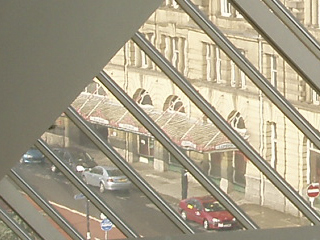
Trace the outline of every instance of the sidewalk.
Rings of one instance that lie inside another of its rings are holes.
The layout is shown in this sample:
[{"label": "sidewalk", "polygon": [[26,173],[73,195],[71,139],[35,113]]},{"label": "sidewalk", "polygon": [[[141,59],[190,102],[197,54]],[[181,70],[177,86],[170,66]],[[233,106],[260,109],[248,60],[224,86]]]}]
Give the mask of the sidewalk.
[{"label": "sidewalk", "polygon": [[[309,226],[312,224],[304,217],[297,217],[290,214],[274,210],[248,201],[244,198],[244,194],[236,191],[233,191],[227,195],[252,219],[261,229],[280,228],[304,226]],[[170,171],[160,172],[154,169],[153,165],[141,162],[136,162],[131,164],[137,172],[164,198],[167,202],[171,204],[173,208],[177,208],[178,204],[181,199],[181,173],[179,172]],[[192,179],[192,176],[188,176],[188,197],[208,195],[210,194],[198,183]],[[97,159],[104,161],[105,157],[101,152],[95,152]]]},{"label": "sidewalk", "polygon": [[[306,226],[310,226],[310,222],[306,218],[293,216],[293,215],[284,213],[246,201],[243,196],[244,194],[235,191],[229,194],[229,196],[232,200],[236,202],[249,217],[262,229],[291,227]],[[172,204],[174,208],[178,206],[179,201],[181,198],[181,176],[179,172],[170,171],[160,172],[153,169],[152,165],[144,163],[138,162],[133,164],[133,166],[136,170],[165,200]],[[188,187],[188,197],[197,196],[210,195],[200,184],[193,180],[189,180]]]}]

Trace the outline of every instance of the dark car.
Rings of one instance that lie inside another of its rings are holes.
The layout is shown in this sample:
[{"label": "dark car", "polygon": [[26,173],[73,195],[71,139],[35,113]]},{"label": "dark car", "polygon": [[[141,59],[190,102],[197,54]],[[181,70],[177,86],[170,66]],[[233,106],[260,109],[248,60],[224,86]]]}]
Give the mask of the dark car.
[{"label": "dark car", "polygon": [[[78,172],[82,172],[85,170],[90,169],[96,166],[97,166],[97,164],[94,160],[94,159],[90,154],[83,150],[79,148],[63,148],[57,147],[52,149],[59,158],[70,167],[73,171]],[[58,170],[55,165],[51,165],[51,171],[54,172],[58,172]]]},{"label": "dark car", "polygon": [[183,219],[193,221],[203,225],[204,229],[238,229],[239,225],[235,218],[212,196],[206,196],[202,197],[193,197],[186,199],[180,201],[179,206],[179,211]]},{"label": "dark car", "polygon": [[87,170],[82,173],[82,177],[85,182],[89,185],[99,187],[100,191],[100,192],[104,192],[106,190],[129,190],[132,184],[124,174],[117,168],[113,166],[97,166],[89,170]]},{"label": "dark car", "polygon": [[24,154],[23,155],[20,160],[20,163],[44,163],[46,158],[45,157],[36,147],[32,147]]}]

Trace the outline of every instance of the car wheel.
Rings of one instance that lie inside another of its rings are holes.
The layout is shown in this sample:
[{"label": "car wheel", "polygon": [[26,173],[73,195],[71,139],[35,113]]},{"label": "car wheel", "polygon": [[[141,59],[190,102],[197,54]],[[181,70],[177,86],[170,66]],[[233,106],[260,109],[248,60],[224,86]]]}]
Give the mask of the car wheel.
[{"label": "car wheel", "polygon": [[51,166],[51,170],[54,174],[57,170],[57,169],[55,165],[53,165]]},{"label": "car wheel", "polygon": [[185,211],[182,211],[181,214],[182,219],[186,221],[187,219],[187,215]]},{"label": "car wheel", "polygon": [[208,220],[205,219],[203,223],[203,225],[204,229],[208,230],[209,228],[209,224]]},{"label": "car wheel", "polygon": [[101,181],[100,185],[100,189],[99,187],[100,193],[103,193],[105,191],[105,187],[103,183]]}]

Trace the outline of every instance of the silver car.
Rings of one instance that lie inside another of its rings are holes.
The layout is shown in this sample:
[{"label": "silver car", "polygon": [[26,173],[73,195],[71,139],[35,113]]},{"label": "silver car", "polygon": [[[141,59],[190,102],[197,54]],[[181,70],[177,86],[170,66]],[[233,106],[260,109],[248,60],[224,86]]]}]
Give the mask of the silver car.
[{"label": "silver car", "polygon": [[105,191],[106,190],[129,190],[132,184],[128,179],[118,168],[111,166],[96,166],[89,170],[87,170],[82,173],[82,177],[85,182],[89,185],[99,187],[101,193]]}]

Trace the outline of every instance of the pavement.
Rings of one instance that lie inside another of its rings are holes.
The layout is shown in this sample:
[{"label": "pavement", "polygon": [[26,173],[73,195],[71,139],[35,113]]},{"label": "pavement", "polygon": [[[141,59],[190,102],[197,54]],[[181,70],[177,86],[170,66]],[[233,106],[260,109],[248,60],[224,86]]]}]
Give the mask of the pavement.
[{"label": "pavement", "polygon": [[[236,191],[234,191],[228,195],[261,229],[280,228],[304,226],[311,226],[310,222],[304,217],[297,217],[287,213],[285,213],[252,203],[244,199],[244,194]],[[138,162],[132,164],[136,171],[170,204],[176,209],[181,198],[181,173],[173,171],[169,171],[161,172],[154,169],[152,165],[146,163]],[[188,197],[210,195],[196,180],[192,179],[192,176],[189,176],[188,191]]]}]

